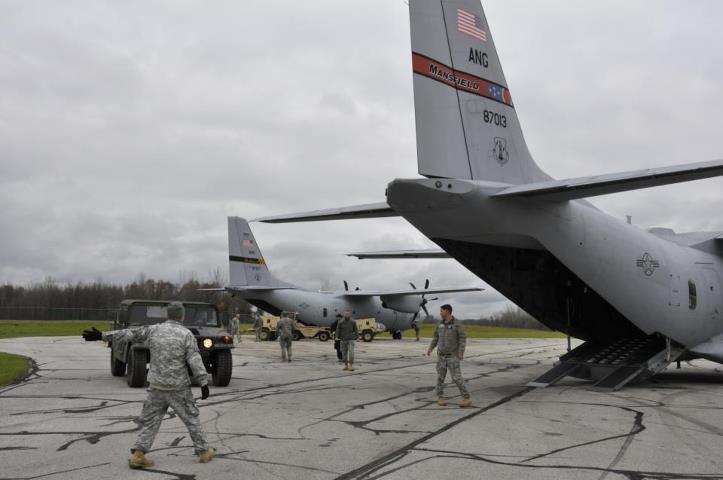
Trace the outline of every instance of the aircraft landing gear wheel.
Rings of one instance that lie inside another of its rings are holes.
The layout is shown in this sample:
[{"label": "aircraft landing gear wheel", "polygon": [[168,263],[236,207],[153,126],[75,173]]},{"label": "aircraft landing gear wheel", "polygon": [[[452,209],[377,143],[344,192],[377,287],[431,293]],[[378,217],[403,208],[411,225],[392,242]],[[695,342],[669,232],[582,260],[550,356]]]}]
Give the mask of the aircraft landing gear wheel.
[{"label": "aircraft landing gear wheel", "polygon": [[401,331],[397,331],[392,333],[392,338],[395,340],[401,340],[402,338],[402,333]]},{"label": "aircraft landing gear wheel", "polygon": [[329,340],[330,336],[328,332],[324,331],[323,331],[318,334],[318,339],[323,342],[325,342]]},{"label": "aircraft landing gear wheel", "polygon": [[371,342],[373,340],[374,336],[373,332],[369,330],[364,330],[361,336],[363,341],[369,343],[367,342]]}]

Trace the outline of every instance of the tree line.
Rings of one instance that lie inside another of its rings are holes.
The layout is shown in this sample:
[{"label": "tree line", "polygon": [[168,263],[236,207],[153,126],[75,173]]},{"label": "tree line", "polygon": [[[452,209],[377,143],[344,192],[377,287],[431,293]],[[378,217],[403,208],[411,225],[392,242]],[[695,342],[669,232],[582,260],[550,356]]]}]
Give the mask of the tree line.
[{"label": "tree line", "polygon": [[0,286],[0,318],[18,320],[32,319],[37,320],[62,320],[87,319],[112,320],[122,300],[127,299],[152,300],[175,300],[208,302],[218,306],[224,317],[233,313],[247,314],[251,311],[248,303],[225,292],[199,291],[204,288],[214,288],[224,283],[215,277],[204,283],[192,275],[178,282],[149,278],[142,274],[134,281],[123,284],[114,284],[102,281],[69,283],[58,282],[52,278],[25,286],[6,284]]}]

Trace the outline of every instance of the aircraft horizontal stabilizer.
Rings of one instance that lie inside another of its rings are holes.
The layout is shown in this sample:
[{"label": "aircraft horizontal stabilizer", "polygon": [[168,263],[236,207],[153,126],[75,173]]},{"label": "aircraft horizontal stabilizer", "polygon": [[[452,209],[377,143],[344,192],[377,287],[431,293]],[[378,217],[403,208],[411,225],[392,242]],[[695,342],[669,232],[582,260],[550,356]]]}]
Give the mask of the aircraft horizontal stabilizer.
[{"label": "aircraft horizontal stabilizer", "polygon": [[485,289],[479,288],[437,288],[433,289],[419,289],[391,290],[364,291],[360,290],[340,292],[345,296],[352,297],[384,296],[403,295],[416,295],[435,294],[461,292],[483,291]]},{"label": "aircraft horizontal stabilizer", "polygon": [[535,198],[551,201],[562,201],[615,193],[683,182],[719,176],[723,175],[723,160],[711,161],[610,174],[594,176],[531,183],[509,187],[493,195],[495,197],[522,197]]},{"label": "aircraft horizontal stabilizer", "polygon": [[361,260],[364,259],[420,259],[451,258],[449,254],[443,250],[439,249],[427,249],[423,250],[410,250],[388,251],[366,252],[350,253],[346,255],[356,257]]},{"label": "aircraft horizontal stabilizer", "polygon": [[306,212],[274,216],[263,217],[252,220],[265,223],[291,223],[349,219],[357,219],[387,217],[398,216],[385,201],[380,203],[367,204]]}]

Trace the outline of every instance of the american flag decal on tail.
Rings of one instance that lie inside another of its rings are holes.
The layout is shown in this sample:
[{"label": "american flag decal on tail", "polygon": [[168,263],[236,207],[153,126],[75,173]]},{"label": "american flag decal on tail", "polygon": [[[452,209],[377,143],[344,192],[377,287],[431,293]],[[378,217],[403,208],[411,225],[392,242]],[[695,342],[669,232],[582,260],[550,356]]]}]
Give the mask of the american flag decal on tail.
[{"label": "american flag decal on tail", "polygon": [[474,14],[463,9],[459,8],[457,11],[457,27],[459,32],[473,37],[483,42],[487,42],[487,36],[486,32],[483,28],[482,18]]}]

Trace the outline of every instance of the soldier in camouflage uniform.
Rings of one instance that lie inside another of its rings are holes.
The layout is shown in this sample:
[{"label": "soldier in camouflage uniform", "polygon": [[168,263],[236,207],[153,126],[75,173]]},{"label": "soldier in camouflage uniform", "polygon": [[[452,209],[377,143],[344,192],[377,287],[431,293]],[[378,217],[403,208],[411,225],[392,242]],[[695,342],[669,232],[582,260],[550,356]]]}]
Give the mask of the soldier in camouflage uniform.
[{"label": "soldier in camouflage uniform", "polygon": [[461,373],[460,362],[463,358],[466,345],[466,336],[463,325],[457,322],[452,313],[452,307],[447,304],[440,307],[440,315],[442,319],[435,331],[433,339],[427,351],[427,356],[431,355],[433,350],[436,346],[438,351],[437,371],[438,375],[436,391],[438,397],[437,404],[445,407],[447,403],[443,392],[448,369],[453,381],[458,387],[463,399],[459,406],[463,408],[471,406],[470,394],[467,390]]},{"label": "soldier in camouflage uniform", "polygon": [[278,337],[281,349],[281,353],[282,361],[286,361],[291,362],[291,355],[293,336],[293,320],[284,314],[281,319],[278,321],[277,326]]},{"label": "soldier in camouflage uniform", "polygon": [[129,460],[129,468],[144,468],[153,466],[154,462],[144,456],[150,450],[163,418],[169,406],[186,425],[201,463],[210,462],[216,451],[208,445],[199,420],[199,412],[193,397],[187,368],[190,367],[194,377],[201,385],[203,400],[209,397],[209,391],[207,381],[207,373],[203,363],[193,334],[181,324],[186,310],[181,302],[172,302],[167,308],[167,321],[159,324],[102,333],[94,328],[83,332],[83,338],[88,341],[118,339],[146,343],[150,351],[150,367],[148,375],[149,386],[148,395],[139,418],[141,430],[135,444],[131,450],[133,455]]},{"label": "soldier in camouflage uniform", "polygon": [[240,327],[240,319],[239,314],[235,314],[229,321],[229,327],[230,333],[234,339],[240,341],[240,337],[241,338],[239,329]]}]

